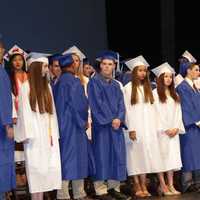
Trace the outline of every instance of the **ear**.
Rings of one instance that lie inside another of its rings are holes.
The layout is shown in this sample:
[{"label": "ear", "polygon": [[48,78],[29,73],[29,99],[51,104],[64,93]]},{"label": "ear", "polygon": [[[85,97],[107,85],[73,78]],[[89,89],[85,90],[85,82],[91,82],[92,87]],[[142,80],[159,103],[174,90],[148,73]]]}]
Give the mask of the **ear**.
[{"label": "ear", "polygon": [[112,69],[114,70],[116,67],[116,63],[113,63],[113,65]]},{"label": "ear", "polygon": [[191,73],[191,69],[189,67],[187,70],[187,74],[190,74]]}]

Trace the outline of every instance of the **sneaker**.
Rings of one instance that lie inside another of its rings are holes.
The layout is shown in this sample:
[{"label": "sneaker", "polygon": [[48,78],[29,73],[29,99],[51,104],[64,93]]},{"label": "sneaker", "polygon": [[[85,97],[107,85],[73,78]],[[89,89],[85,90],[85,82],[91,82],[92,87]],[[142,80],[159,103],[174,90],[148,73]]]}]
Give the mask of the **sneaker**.
[{"label": "sneaker", "polygon": [[108,195],[109,193],[111,197],[112,196],[114,199],[119,200],[130,200],[131,199],[130,195],[129,197],[122,193],[117,191],[114,189],[109,189],[108,191]]}]

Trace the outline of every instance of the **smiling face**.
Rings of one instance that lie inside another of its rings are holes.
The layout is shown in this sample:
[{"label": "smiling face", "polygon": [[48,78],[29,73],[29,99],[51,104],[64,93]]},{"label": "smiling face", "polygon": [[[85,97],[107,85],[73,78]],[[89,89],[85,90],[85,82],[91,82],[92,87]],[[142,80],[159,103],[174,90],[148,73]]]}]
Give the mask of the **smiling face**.
[{"label": "smiling face", "polygon": [[59,61],[58,60],[54,60],[50,66],[50,70],[53,76],[58,77],[59,77],[61,73],[61,69],[59,63]]},{"label": "smiling face", "polygon": [[81,63],[79,56],[75,54],[72,54],[72,56],[74,63],[74,67],[78,69]]}]

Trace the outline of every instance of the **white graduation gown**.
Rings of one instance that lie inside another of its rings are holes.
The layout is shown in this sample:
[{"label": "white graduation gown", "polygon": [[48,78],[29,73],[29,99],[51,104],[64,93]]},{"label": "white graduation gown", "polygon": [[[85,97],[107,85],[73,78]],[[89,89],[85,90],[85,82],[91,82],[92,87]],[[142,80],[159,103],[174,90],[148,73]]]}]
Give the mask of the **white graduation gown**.
[{"label": "white graduation gown", "polygon": [[[134,105],[131,105],[131,98],[132,84],[131,82],[124,86],[124,94],[126,110],[126,122],[129,130],[125,132],[126,147],[127,153],[127,170],[129,176],[149,173],[153,173],[162,172],[163,168],[157,135],[156,126],[156,120],[157,120],[155,112],[155,106],[149,103],[144,103],[144,95],[143,86],[138,87],[138,103]],[[129,137],[128,131],[136,131],[136,135],[137,139],[136,141],[132,141]]]},{"label": "white graduation gown", "polygon": [[[19,93],[19,106],[17,126],[15,130],[15,140],[18,142],[27,141],[24,143],[24,147],[26,166],[26,171],[28,179],[30,193],[49,191],[61,188],[61,166],[59,144],[58,140],[59,138],[59,134],[55,107],[53,104],[54,114],[52,115],[46,114],[40,114],[39,111],[35,112],[32,111],[30,106],[29,99],[29,89],[30,91],[28,80],[22,86]],[[52,137],[53,145],[51,144],[50,133]]]},{"label": "white graduation gown", "polygon": [[179,130],[179,134],[183,134],[185,131],[182,119],[182,113],[180,105],[180,103],[176,103],[171,96],[167,96],[167,100],[166,103],[162,103],[159,101],[159,97],[157,92],[157,88],[153,91],[154,99],[155,99],[156,113],[158,117],[158,136],[160,147],[161,154],[165,172],[166,171],[173,170],[180,170],[182,166],[180,150],[180,144],[179,137],[178,133],[175,137],[171,138],[165,134],[165,131],[169,129],[178,128]]}]

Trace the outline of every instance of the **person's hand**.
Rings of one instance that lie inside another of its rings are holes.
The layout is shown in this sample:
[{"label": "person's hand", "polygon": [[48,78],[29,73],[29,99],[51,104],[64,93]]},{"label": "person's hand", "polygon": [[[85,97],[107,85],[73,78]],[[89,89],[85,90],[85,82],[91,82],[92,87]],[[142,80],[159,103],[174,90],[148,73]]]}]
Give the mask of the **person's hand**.
[{"label": "person's hand", "polygon": [[17,118],[13,118],[13,124],[17,124]]},{"label": "person's hand", "polygon": [[136,133],[136,131],[130,131],[129,134],[129,138],[133,141],[137,140]]},{"label": "person's hand", "polygon": [[7,136],[9,139],[13,139],[14,137],[14,131],[12,127],[8,126],[6,126],[6,132]]},{"label": "person's hand", "polygon": [[23,144],[28,144],[29,143],[29,139],[25,139],[23,142]]},{"label": "person's hand", "polygon": [[118,119],[114,119],[112,122],[112,126],[115,130],[119,129],[120,125],[121,125],[121,121]]},{"label": "person's hand", "polygon": [[89,123],[87,122],[86,121],[85,129],[87,130],[89,127]]},{"label": "person's hand", "polygon": [[169,137],[173,137],[178,133],[179,129],[177,128],[173,128],[175,129],[170,129],[165,131],[165,132]]}]

